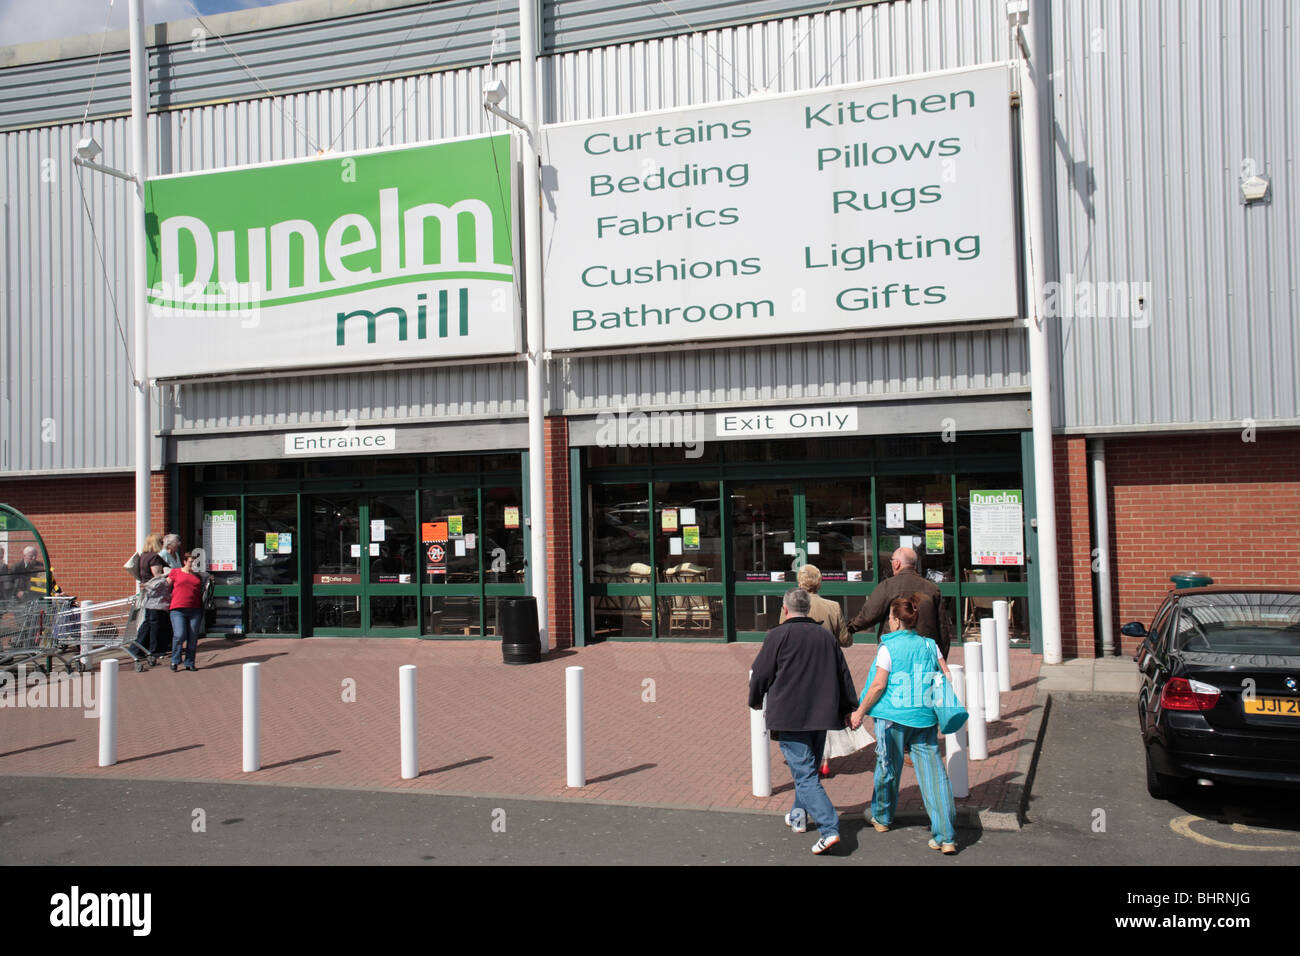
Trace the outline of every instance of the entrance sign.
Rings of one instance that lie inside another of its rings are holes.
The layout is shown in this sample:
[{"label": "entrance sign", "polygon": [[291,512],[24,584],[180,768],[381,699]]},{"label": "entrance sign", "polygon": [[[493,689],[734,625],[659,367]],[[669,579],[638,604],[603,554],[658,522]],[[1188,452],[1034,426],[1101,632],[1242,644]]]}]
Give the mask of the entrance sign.
[{"label": "entrance sign", "polygon": [[334,455],[386,453],[396,449],[396,429],[336,429],[328,431],[285,433],[284,454],[289,455]]},{"label": "entrance sign", "polygon": [[515,244],[512,135],[497,135],[407,148],[334,155],[325,158],[150,179],[145,188],[148,242],[149,358],[151,374],[166,378],[215,373],[511,353],[520,350],[519,302],[514,290]]},{"label": "entrance sign", "polygon": [[1008,70],[1005,64],[870,84],[737,101],[724,105],[546,127],[543,134],[545,162],[555,173],[543,204],[547,348],[575,349],[894,327],[1014,317],[1017,313],[1016,256]]},{"label": "entrance sign", "polygon": [[1021,489],[1010,490],[972,490],[970,494],[971,540],[971,564],[976,565],[1024,565],[1023,524],[1023,497]]},{"label": "entrance sign", "polygon": [[720,438],[733,436],[744,437],[838,433],[856,434],[858,430],[858,408],[853,406],[803,407],[788,409],[761,409],[753,411],[734,411],[715,414],[715,435]]}]

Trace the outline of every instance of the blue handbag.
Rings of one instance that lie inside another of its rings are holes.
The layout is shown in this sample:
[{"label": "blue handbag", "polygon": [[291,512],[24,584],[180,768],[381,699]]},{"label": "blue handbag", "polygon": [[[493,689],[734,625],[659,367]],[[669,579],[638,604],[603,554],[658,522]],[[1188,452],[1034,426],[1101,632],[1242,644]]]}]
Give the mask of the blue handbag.
[{"label": "blue handbag", "polygon": [[954,733],[966,724],[969,718],[969,713],[960,702],[945,675],[940,672],[936,676],[931,688],[932,701],[931,706],[936,716],[939,729],[945,735]]}]

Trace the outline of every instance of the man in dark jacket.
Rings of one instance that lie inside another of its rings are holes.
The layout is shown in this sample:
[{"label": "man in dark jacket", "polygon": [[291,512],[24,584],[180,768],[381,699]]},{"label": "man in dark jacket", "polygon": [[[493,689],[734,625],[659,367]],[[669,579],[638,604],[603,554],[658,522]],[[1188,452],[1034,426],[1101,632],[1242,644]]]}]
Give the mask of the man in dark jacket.
[{"label": "man in dark jacket", "polygon": [[942,656],[946,659],[951,638],[949,628],[941,627],[940,612],[940,591],[938,585],[916,572],[917,556],[912,548],[899,548],[893,553],[891,563],[893,575],[881,581],[872,592],[861,610],[847,626],[850,634],[878,624],[888,619],[890,602],[899,597],[910,597],[918,591],[930,598],[921,605],[915,630],[921,636],[930,638],[936,642]]},{"label": "man in dark jacket", "polygon": [[818,777],[817,766],[824,747],[826,731],[845,727],[846,716],[856,708],[857,696],[850,671],[834,635],[809,617],[810,599],[807,591],[796,587],[786,593],[783,604],[787,619],[769,632],[753,665],[748,702],[752,709],[762,709],[766,695],[766,723],[773,739],[777,739],[795,782],[794,806],[785,821],[799,834],[810,824],[819,828],[821,836],[811,850],[819,855],[839,842],[838,816]]}]

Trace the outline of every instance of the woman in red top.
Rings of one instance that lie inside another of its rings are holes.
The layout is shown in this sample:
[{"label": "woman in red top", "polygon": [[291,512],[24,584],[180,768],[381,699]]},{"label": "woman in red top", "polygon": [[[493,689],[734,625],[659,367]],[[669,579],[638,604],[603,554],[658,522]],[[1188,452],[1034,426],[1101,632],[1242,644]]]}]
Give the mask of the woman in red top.
[{"label": "woman in red top", "polygon": [[185,553],[181,568],[171,570],[168,576],[173,588],[170,608],[173,636],[171,670],[176,671],[181,662],[183,647],[185,652],[184,664],[186,671],[196,671],[195,660],[199,627],[203,613],[202,600],[203,583],[200,573],[193,569],[194,558],[191,553]]}]

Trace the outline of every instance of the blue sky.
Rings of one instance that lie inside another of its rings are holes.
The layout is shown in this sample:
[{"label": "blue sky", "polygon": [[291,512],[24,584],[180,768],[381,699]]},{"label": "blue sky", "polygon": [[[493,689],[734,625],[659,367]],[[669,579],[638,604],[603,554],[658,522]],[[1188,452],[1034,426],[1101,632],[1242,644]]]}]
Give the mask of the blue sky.
[{"label": "blue sky", "polygon": [[[129,0],[6,0],[0,0],[0,47],[41,40],[100,33],[107,23],[109,30],[126,29]],[[146,23],[164,22],[192,18],[196,9],[203,15],[271,5],[284,0],[144,0]]]}]

